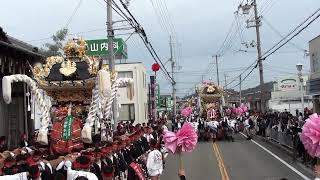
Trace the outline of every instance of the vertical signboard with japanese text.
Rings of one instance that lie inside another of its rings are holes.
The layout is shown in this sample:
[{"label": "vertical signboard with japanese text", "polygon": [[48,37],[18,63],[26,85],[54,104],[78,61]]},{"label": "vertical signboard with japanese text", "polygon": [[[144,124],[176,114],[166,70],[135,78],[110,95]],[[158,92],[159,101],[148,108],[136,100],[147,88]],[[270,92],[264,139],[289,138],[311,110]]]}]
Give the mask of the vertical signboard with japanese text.
[{"label": "vertical signboard with japanese text", "polygon": [[154,121],[156,120],[156,80],[155,76],[150,76],[150,91],[151,107],[151,119],[149,120]]}]

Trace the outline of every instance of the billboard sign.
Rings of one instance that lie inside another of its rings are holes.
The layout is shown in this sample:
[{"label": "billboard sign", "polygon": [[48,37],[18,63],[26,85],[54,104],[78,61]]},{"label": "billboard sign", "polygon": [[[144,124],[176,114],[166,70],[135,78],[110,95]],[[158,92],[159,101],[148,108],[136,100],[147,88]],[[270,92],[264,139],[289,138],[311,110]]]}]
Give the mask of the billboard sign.
[{"label": "billboard sign", "polygon": [[286,78],[288,79],[283,79],[278,82],[278,89],[281,91],[287,91],[294,90],[298,90],[298,88],[299,88],[297,79],[291,78]]}]

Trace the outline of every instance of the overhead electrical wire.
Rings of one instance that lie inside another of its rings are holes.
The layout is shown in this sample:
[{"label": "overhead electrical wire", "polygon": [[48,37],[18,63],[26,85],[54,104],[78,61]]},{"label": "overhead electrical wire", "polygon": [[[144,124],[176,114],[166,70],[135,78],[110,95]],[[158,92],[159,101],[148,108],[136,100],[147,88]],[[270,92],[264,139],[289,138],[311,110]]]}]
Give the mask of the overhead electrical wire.
[{"label": "overhead electrical wire", "polygon": [[[301,26],[301,24],[297,27],[300,27],[307,22],[307,24],[303,27],[291,37],[275,49],[273,50],[272,51],[273,47],[277,47],[275,46],[273,46],[271,50],[270,48],[267,52],[270,52],[267,54],[263,54],[265,55],[261,58],[264,60],[269,56],[276,52],[276,51],[282,47],[295,37],[298,35],[304,30],[317,19],[320,17],[320,13],[311,20],[308,22],[308,20],[313,17],[316,13],[320,11],[320,7],[319,9],[305,20],[302,24]],[[230,89],[232,89],[240,85],[240,83],[246,79],[253,71],[257,66],[257,63],[256,64],[246,76],[237,84]],[[291,36],[289,35],[295,33],[291,31],[286,37],[287,37]],[[295,27],[297,28],[294,29],[295,31],[300,28]],[[241,74],[235,78],[241,77],[239,76],[243,74]],[[280,40],[281,42],[284,40]],[[275,44],[280,44],[278,43],[277,43]],[[257,61],[257,60],[255,61],[256,63]]]},{"label": "overhead electrical wire", "polygon": [[[260,6],[258,6],[258,11],[260,15],[261,16],[265,15],[262,13],[266,13],[265,14],[270,11],[270,10],[273,6],[275,3],[272,4],[272,3],[274,0],[267,0],[263,2],[263,4],[262,2]],[[252,13],[249,17],[249,19],[255,18],[253,17],[255,16],[253,12]],[[268,7],[271,3],[272,5],[268,8]]]},{"label": "overhead electrical wire", "polygon": [[173,35],[172,27],[170,26],[170,22],[168,21],[170,21],[165,11],[164,12],[164,8],[162,4],[162,1],[158,0],[152,0],[150,1],[155,1],[156,6],[156,10],[154,11],[158,11],[160,15],[160,16],[163,20],[163,22],[166,26],[168,29],[168,35]]},{"label": "overhead electrical wire", "polygon": [[[125,13],[124,12],[113,0],[112,3],[115,7],[115,8],[111,5],[113,9],[114,10],[125,20],[129,23],[128,24],[132,26],[135,30],[143,42],[150,54],[156,62],[161,64],[162,66],[163,67],[159,69],[170,79],[171,82],[175,82],[174,81],[167,70],[164,66],[162,62],[157,54],[153,48],[154,47],[150,47],[147,45],[151,45],[152,46],[150,42],[149,42],[145,33],[143,29],[136,19],[128,9],[127,7],[122,0],[120,0],[120,1],[124,8],[128,13],[130,17]],[[105,0],[104,0],[107,4],[109,3]],[[117,9],[117,10],[115,9],[116,7]],[[121,11],[121,15],[120,13]]]},{"label": "overhead electrical wire", "polygon": [[[264,17],[262,20],[268,25],[270,29],[274,31],[279,37],[284,38],[284,36],[273,26],[271,24],[268,20]],[[306,50],[296,44],[292,42],[289,42],[289,44],[290,44],[297,49],[301,51],[305,51]]]},{"label": "overhead electrical wire", "polygon": [[[289,39],[286,42],[285,40],[293,34],[302,26],[318,13],[320,10],[320,8],[319,8],[301,23],[291,31],[279,41],[274,45],[267,51],[262,55],[263,59],[264,59],[272,54],[269,53],[272,52],[274,53],[276,51],[292,39],[307,27],[315,20],[319,17],[319,15],[310,22],[306,26],[293,36]],[[273,49],[276,48],[276,49],[274,52]],[[285,43],[281,43],[284,41],[285,41]],[[280,46],[277,48],[275,47]]]},{"label": "overhead electrical wire", "polygon": [[71,16],[69,17],[65,26],[64,27],[64,28],[68,28],[68,27],[72,21],[73,19],[73,18],[77,12],[80,7],[82,3],[82,0],[79,0],[78,4],[77,5],[73,11]]},{"label": "overhead electrical wire", "polygon": [[161,28],[169,34],[170,34],[170,32],[165,22],[165,20],[163,20],[163,16],[161,16],[157,10],[155,3],[154,4],[153,0],[150,0],[151,4],[156,16],[158,21]]},{"label": "overhead electrical wire", "polygon": [[275,72],[283,74],[289,74],[296,75],[297,73],[290,72],[276,69],[268,67],[265,67],[263,68],[269,71]]},{"label": "overhead electrical wire", "polygon": [[240,41],[242,43],[244,43],[243,30],[243,28],[240,21],[240,17],[238,13],[235,14],[236,18],[235,16],[237,22],[238,30]]},{"label": "overhead electrical wire", "polygon": [[[248,78],[248,77],[253,71],[257,66],[257,64],[256,64],[245,77],[241,78],[241,81],[237,84],[234,86],[233,86],[230,88],[228,89],[233,89],[238,86],[244,81]],[[240,76],[239,74],[238,79]]]},{"label": "overhead electrical wire", "polygon": [[257,60],[256,60],[252,63],[246,68],[238,75],[234,77],[232,81],[228,82],[226,86],[228,87],[230,85],[237,80],[238,80],[238,78],[244,74],[246,72],[252,67],[254,68],[252,69],[256,68],[257,64]]},{"label": "overhead electrical wire", "polygon": [[268,2],[270,3],[266,5],[265,8],[260,10],[260,14],[262,15],[266,15],[276,3],[277,1],[272,0]]},{"label": "overhead electrical wire", "polygon": [[222,51],[225,46],[226,43],[230,35],[233,30],[235,23],[235,19],[234,19],[230,27],[229,28],[228,32],[222,44],[216,53],[218,55],[222,55]]},{"label": "overhead electrical wire", "polygon": [[[162,66],[161,71],[169,78],[172,83],[175,83],[174,79],[171,76],[161,60],[154,48],[150,41],[149,41],[147,36],[144,30],[130,11],[127,7],[127,5],[121,0],[120,1],[123,7],[132,19],[129,24],[133,26],[136,30],[137,31],[139,36],[142,40],[150,54],[157,63],[160,63],[160,66]],[[123,15],[127,17],[127,16],[115,2],[114,1],[114,5],[123,13]]]},{"label": "overhead electrical wire", "polygon": [[168,7],[166,3],[166,0],[160,0],[161,4],[163,1],[164,8],[167,15],[169,25],[171,26],[174,36],[177,38],[177,35],[175,26],[173,22],[172,21],[171,15],[168,9]]},{"label": "overhead electrical wire", "polygon": [[[316,13],[318,13],[320,10],[320,8],[319,8],[310,16],[304,21],[295,28],[287,35],[283,38],[275,45],[270,48],[267,52],[262,55],[262,59],[264,60],[271,55],[281,48],[285,45],[295,37],[301,33],[304,30],[311,24],[320,17],[320,12],[317,16]],[[301,28],[298,32],[294,33],[296,31],[304,24],[306,24],[304,23],[309,22],[306,25]],[[311,21],[310,19],[314,16],[315,16]],[[289,37],[290,37],[289,39],[285,40],[285,39]],[[284,42],[281,44],[279,43]]]}]

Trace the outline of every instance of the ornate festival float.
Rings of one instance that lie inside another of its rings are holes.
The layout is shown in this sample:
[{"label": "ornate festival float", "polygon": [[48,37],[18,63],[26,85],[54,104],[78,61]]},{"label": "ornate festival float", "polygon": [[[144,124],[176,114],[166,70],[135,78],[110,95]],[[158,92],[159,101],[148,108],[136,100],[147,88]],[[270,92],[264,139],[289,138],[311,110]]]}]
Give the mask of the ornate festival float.
[{"label": "ornate festival float", "polygon": [[[117,78],[117,72],[109,72],[107,68],[99,68],[103,66],[93,57],[86,56],[86,42],[82,39],[72,39],[67,42],[64,47],[64,56],[57,56],[47,57],[45,64],[37,64],[32,68],[33,78],[22,74],[17,74],[3,77],[2,81],[4,101],[9,104],[11,101],[11,84],[15,82],[23,82],[27,84],[30,89],[31,95],[35,97],[35,102],[40,108],[41,115],[40,118],[41,126],[38,131],[37,142],[42,145],[50,145],[51,152],[57,154],[66,154],[79,149],[83,149],[83,143],[92,143],[92,135],[100,133],[102,140],[106,138],[106,134],[112,131],[113,118],[111,113],[112,103],[116,97],[118,88],[126,86],[128,89],[128,96],[133,97],[133,80],[130,78]],[[49,103],[46,99],[50,99]]]},{"label": "ornate festival float", "polygon": [[198,91],[200,99],[200,115],[201,117],[205,117],[207,120],[211,119],[211,120],[215,118],[218,111],[221,111],[221,106],[223,98],[223,89],[211,82],[203,82],[201,86],[199,87]]}]

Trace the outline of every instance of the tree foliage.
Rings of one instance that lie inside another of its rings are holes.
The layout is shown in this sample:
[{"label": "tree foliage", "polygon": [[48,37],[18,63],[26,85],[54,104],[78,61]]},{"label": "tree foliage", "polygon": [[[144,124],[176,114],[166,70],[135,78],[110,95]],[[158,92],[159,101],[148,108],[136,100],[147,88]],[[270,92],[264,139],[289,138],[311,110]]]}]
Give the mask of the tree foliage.
[{"label": "tree foliage", "polygon": [[51,43],[46,43],[44,44],[44,48],[41,48],[40,51],[42,54],[48,57],[51,56],[61,56],[63,53],[63,42],[66,38],[68,33],[68,29],[64,28],[55,33],[52,37],[53,42]]}]

